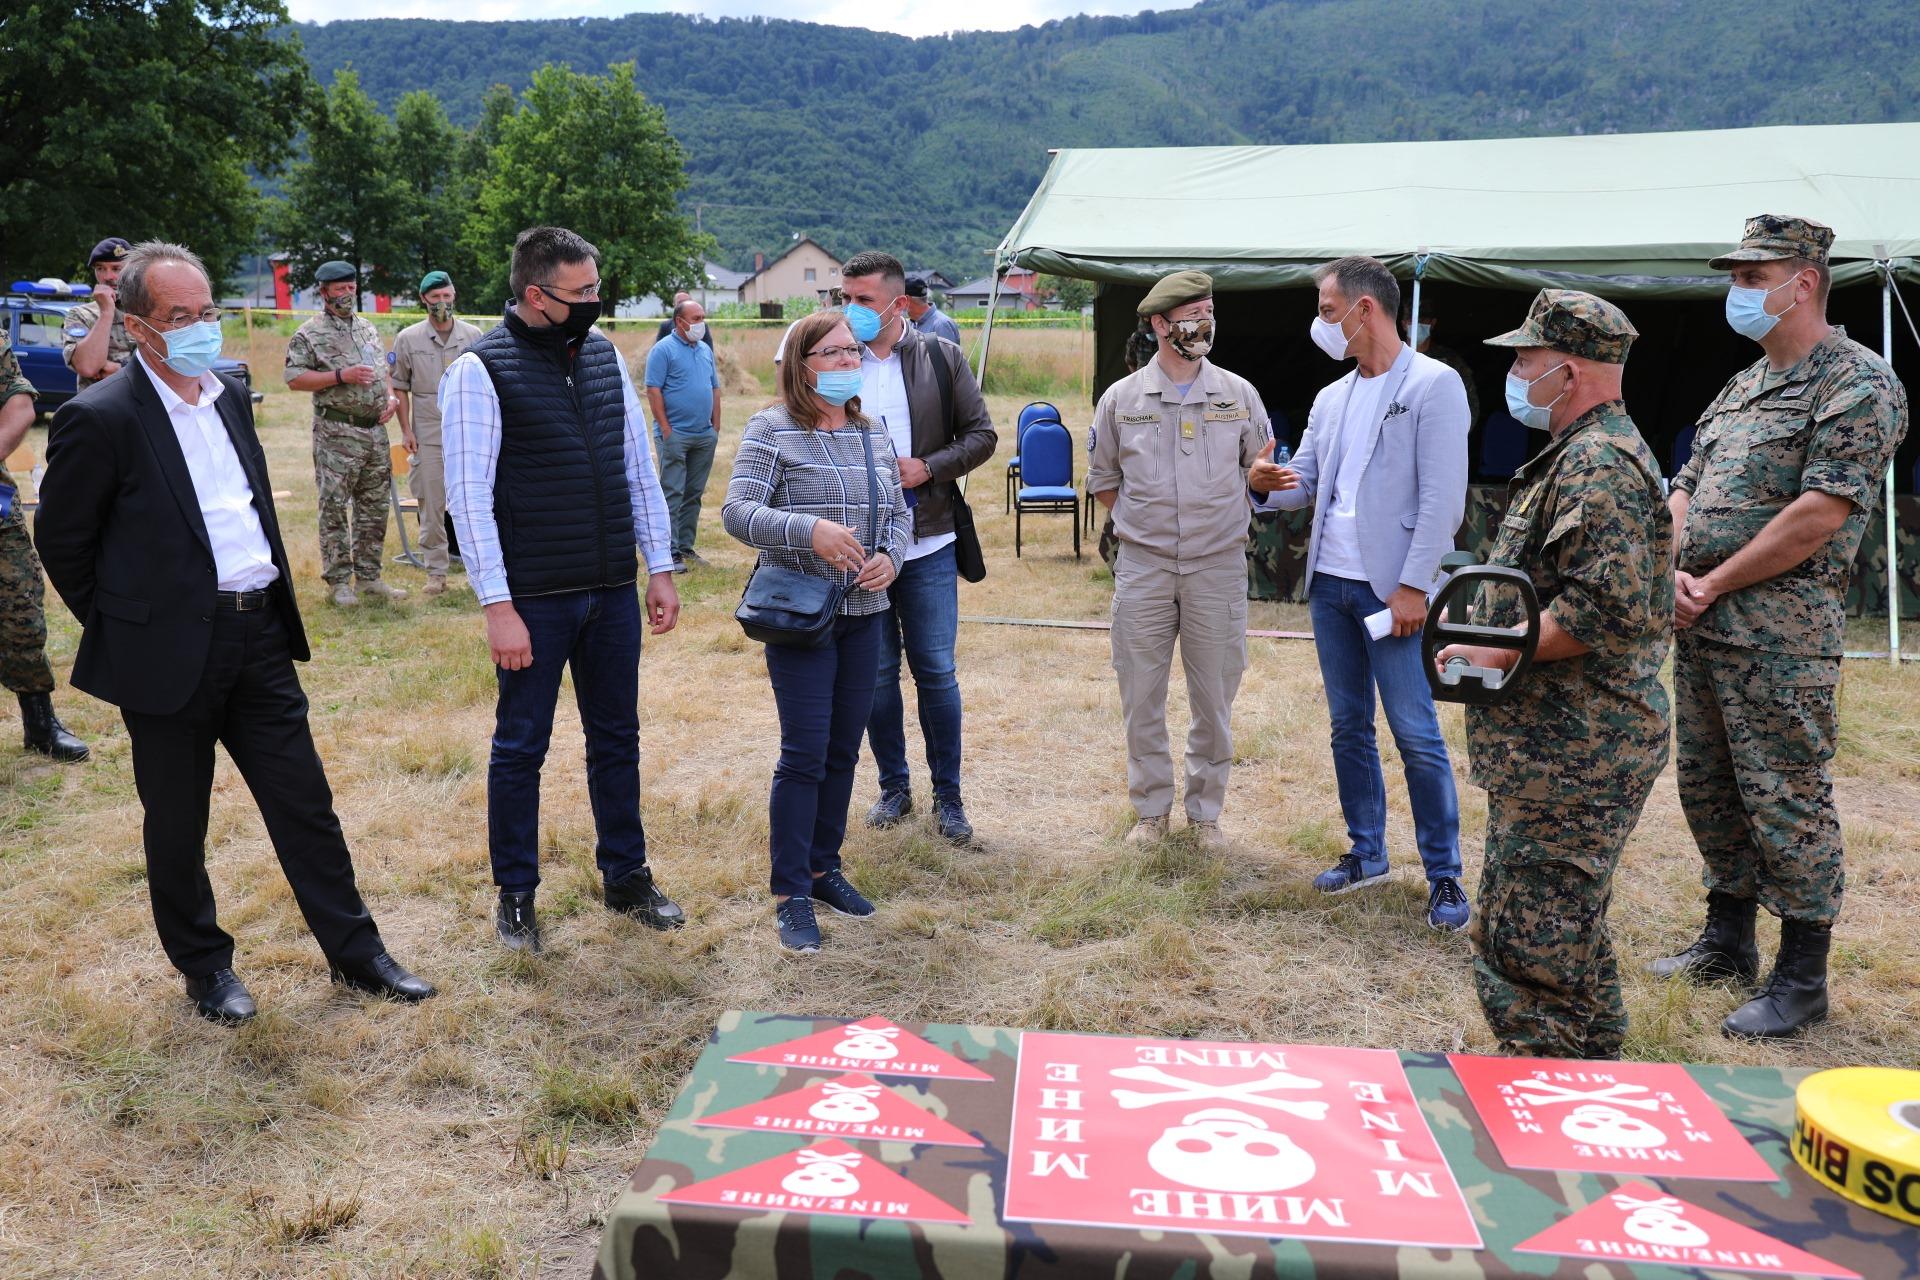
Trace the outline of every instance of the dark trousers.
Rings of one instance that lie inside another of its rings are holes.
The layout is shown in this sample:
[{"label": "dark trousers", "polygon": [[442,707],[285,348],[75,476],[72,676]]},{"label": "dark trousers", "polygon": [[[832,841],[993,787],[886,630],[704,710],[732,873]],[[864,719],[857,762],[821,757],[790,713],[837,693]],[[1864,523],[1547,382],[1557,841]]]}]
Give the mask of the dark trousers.
[{"label": "dark trousers", "polygon": [[217,924],[213,890],[204,864],[216,741],[225,748],[250,789],[299,908],[324,953],[333,963],[364,964],[384,948],[356,885],[349,854],[308,724],[308,704],[295,672],[278,606],[271,606],[247,612],[216,609],[207,664],[198,687],[182,711],[163,716],[124,711],[138,793],[145,811],[144,838],[150,898],[158,934],[172,964],[190,978],[232,966],[234,939]]},{"label": "dark trousers", "polygon": [[532,664],[516,672],[497,668],[498,698],[488,777],[489,848],[495,882],[503,892],[531,891],[539,884],[538,849],[540,774],[547,753],[563,670],[571,670],[585,741],[588,795],[596,830],[596,862],[606,883],[620,880],[646,864],[646,841],[640,813],[638,729],[638,670],[642,641],[640,604],[635,584],[515,599],[514,605],[530,636]]},{"label": "dark trousers", "polygon": [[765,652],[780,722],[781,749],[773,777],[770,802],[771,889],[775,895],[809,895],[813,874],[838,869],[861,740],[874,701],[883,614],[840,618],[832,642],[816,649],[768,645]]}]

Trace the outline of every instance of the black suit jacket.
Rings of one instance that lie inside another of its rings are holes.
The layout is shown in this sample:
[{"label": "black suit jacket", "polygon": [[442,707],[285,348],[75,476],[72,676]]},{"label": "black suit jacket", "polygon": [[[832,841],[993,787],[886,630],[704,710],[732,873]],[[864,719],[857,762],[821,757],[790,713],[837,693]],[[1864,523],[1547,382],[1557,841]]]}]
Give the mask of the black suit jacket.
[{"label": "black suit jacket", "polygon": [[[168,415],[148,372],[136,357],[119,376],[104,380],[62,405],[51,425],[34,537],[49,580],[84,629],[70,681],[77,688],[130,711],[167,716],[184,708],[204,673],[213,629],[217,583],[214,558],[186,461]],[[279,576],[271,587],[286,627],[292,656],[303,661],[310,657],[272,500],[265,459],[254,428],[247,388],[218,374],[225,390],[215,403],[248,481]]]}]

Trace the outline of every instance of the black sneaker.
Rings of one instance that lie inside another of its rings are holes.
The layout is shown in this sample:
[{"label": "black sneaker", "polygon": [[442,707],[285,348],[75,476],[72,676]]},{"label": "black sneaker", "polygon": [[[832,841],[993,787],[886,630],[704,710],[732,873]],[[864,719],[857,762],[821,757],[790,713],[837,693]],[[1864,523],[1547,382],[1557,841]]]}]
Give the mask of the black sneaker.
[{"label": "black sneaker", "polygon": [[795,895],[777,904],[776,917],[780,946],[791,951],[808,954],[819,952],[823,940],[817,923],[811,899]]},{"label": "black sneaker", "polygon": [[537,923],[534,904],[535,892],[531,890],[522,892],[500,892],[496,913],[496,934],[509,949],[537,954],[542,950],[541,936]]},{"label": "black sneaker", "polygon": [[935,803],[936,822],[938,833],[949,842],[962,846],[971,844],[974,839],[974,831],[966,817],[962,803],[958,798],[946,799],[936,798]]},{"label": "black sneaker", "polygon": [[823,903],[838,914],[854,917],[867,917],[875,914],[876,908],[845,877],[837,868],[813,879],[811,893],[813,899]]},{"label": "black sneaker", "polygon": [[885,829],[898,824],[913,808],[910,790],[883,791],[879,799],[870,809],[866,817],[867,824],[872,828]]},{"label": "black sneaker", "polygon": [[665,896],[654,884],[650,868],[643,866],[621,879],[607,884],[604,893],[605,904],[609,909],[629,916],[654,929],[668,930],[680,927],[685,923],[685,913],[680,907]]}]

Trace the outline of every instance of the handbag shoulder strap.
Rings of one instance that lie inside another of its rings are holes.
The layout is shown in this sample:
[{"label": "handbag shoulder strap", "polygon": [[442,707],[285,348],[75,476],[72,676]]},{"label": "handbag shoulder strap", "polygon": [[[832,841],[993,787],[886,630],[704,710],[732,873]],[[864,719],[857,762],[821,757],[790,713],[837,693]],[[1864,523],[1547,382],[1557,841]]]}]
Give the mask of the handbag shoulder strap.
[{"label": "handbag shoulder strap", "polygon": [[876,470],[866,424],[863,419],[859,428],[868,485],[867,551],[871,552],[877,550],[878,524],[878,491]]}]

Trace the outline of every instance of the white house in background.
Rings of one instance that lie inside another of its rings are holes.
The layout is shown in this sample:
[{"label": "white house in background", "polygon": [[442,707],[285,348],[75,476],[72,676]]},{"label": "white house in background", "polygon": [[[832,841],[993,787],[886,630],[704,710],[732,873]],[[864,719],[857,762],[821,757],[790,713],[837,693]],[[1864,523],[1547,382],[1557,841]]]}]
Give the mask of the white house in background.
[{"label": "white house in background", "polygon": [[822,302],[840,285],[842,262],[809,237],[801,237],[793,241],[770,261],[764,254],[756,254],[754,270],[740,283],[738,300],[743,303],[782,302],[789,298],[812,295]]}]

